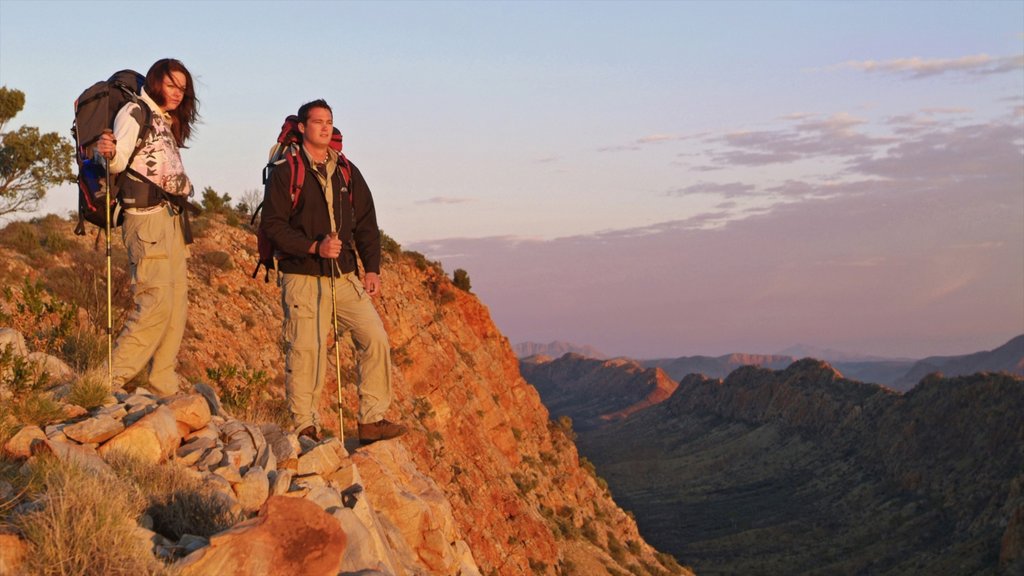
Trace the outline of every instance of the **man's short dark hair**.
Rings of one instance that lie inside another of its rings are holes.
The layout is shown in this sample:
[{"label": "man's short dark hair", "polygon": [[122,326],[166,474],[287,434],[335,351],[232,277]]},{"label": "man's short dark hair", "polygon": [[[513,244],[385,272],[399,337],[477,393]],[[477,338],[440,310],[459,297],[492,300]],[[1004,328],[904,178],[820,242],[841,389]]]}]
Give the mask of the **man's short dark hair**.
[{"label": "man's short dark hair", "polygon": [[299,123],[305,124],[308,119],[310,111],[315,108],[323,108],[328,110],[333,115],[333,111],[324,99],[318,99],[304,104],[299,108],[298,113]]}]

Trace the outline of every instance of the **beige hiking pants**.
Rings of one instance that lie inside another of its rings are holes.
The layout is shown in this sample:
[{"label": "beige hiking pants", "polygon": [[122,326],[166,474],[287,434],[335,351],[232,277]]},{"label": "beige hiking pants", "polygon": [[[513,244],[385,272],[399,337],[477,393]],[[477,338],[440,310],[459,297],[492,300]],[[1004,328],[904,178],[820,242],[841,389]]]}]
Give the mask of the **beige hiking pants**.
[{"label": "beige hiking pants", "polygon": [[189,251],[182,234],[180,218],[165,209],[144,214],[125,214],[122,232],[128,254],[133,292],[134,306],[116,342],[112,358],[113,386],[119,387],[136,376],[140,371],[148,366],[148,388],[160,397],[178,392],[178,377],[175,371],[177,357],[186,325],[188,302],[187,263]]},{"label": "beige hiking pants", "polygon": [[[328,363],[327,339],[333,329],[330,278],[297,274],[282,274],[282,303],[284,311],[284,337],[286,344],[285,386],[289,405],[297,430],[313,425],[322,428],[317,406],[322,395]],[[360,280],[352,272],[335,279],[338,328],[340,332],[350,331],[355,345],[358,369],[359,423],[373,423],[383,418],[392,398],[391,379],[390,344],[382,322]]]}]

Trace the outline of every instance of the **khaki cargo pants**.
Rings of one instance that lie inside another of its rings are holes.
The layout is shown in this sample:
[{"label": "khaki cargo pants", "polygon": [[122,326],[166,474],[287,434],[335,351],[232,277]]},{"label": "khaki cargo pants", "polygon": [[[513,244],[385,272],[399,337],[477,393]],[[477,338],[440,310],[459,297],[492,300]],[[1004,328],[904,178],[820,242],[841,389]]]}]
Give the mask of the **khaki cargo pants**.
[{"label": "khaki cargo pants", "polygon": [[[317,408],[323,391],[328,363],[327,339],[333,329],[330,278],[297,274],[282,274],[282,304],[284,312],[283,332],[286,345],[285,387],[290,409],[297,431],[313,424],[319,431],[322,427]],[[338,327],[340,332],[350,331],[355,345],[358,369],[359,423],[373,423],[383,418],[392,399],[390,345],[383,324],[361,282],[352,272],[335,279]]]},{"label": "khaki cargo pants", "polygon": [[180,218],[165,208],[150,213],[140,214],[125,213],[122,233],[129,257],[134,306],[116,342],[112,358],[113,386],[119,387],[136,376],[144,368],[148,367],[148,381],[147,388],[159,396],[171,395],[178,391],[178,377],[175,370],[177,357],[186,325],[188,302],[187,261],[190,251],[183,238]]}]

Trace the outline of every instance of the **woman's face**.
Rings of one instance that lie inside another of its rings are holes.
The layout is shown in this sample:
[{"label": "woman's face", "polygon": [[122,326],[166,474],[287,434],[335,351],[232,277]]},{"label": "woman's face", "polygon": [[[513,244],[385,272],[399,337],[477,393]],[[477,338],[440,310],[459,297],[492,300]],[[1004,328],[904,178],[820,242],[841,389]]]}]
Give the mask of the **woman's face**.
[{"label": "woman's face", "polygon": [[177,71],[171,71],[168,75],[164,76],[162,85],[163,99],[163,109],[168,112],[177,109],[185,97],[185,93],[187,86],[187,79],[184,73]]}]

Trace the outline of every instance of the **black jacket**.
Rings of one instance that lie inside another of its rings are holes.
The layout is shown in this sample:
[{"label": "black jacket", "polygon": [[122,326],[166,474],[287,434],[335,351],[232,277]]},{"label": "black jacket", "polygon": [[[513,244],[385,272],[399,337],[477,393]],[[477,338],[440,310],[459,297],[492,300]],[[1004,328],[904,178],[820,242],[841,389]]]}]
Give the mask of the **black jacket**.
[{"label": "black jacket", "polygon": [[[278,259],[278,268],[281,272],[319,276],[331,276],[331,261],[307,252],[311,244],[326,237],[332,231],[322,185],[301,150],[298,155],[306,172],[296,207],[292,209],[290,166],[285,162],[273,168],[265,190],[261,227],[271,242]],[[343,249],[338,259],[342,273],[356,271],[356,250],[366,272],[380,273],[381,243],[371,192],[357,167],[351,163],[351,182],[346,185],[340,167],[335,170],[333,177],[335,223],[340,221],[339,236],[343,242]]]}]

